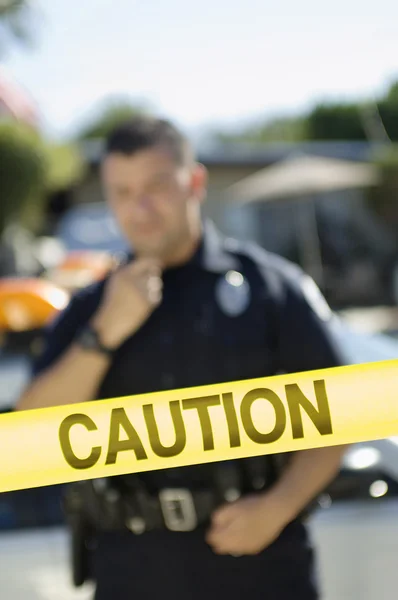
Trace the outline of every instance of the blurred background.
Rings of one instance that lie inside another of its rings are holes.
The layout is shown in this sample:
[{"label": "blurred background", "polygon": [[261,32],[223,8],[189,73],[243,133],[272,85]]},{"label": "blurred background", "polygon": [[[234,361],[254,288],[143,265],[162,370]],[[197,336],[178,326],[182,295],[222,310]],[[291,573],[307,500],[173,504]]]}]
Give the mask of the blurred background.
[{"label": "blurred background", "polygon": [[[50,317],[65,306],[72,292],[107,272],[110,257],[126,248],[104,203],[99,180],[100,143],[109,129],[127,116],[142,112],[170,118],[188,134],[209,174],[208,198],[203,210],[224,233],[252,241],[301,265],[315,280],[338,317],[335,330],[350,363],[398,358],[398,69],[396,28],[398,5],[390,0],[367,6],[359,0],[337,1],[320,9],[315,0],[282,0],[271,9],[263,0],[247,0],[243,3],[203,0],[195,5],[181,0],[87,0],[78,4],[64,0],[0,0],[0,410],[8,413],[27,380],[30,360],[40,348],[42,328]],[[351,448],[339,477],[323,499],[310,524],[319,552],[319,570],[326,600],[395,600],[398,590],[398,441],[394,438]],[[0,597],[28,600],[90,598],[91,588],[73,589],[70,576],[68,539],[61,506],[62,486],[0,494]]]}]

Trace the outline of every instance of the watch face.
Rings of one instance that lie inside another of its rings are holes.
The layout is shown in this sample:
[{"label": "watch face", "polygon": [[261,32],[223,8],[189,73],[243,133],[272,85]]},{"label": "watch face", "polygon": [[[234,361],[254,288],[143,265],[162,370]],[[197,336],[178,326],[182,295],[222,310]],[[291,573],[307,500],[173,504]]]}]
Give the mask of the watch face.
[{"label": "watch face", "polygon": [[82,331],[80,335],[78,340],[81,346],[85,349],[103,353],[107,355],[112,355],[112,350],[107,348],[102,345],[100,340],[96,331],[89,326],[86,326]]},{"label": "watch face", "polygon": [[82,333],[80,337],[80,342],[83,347],[89,349],[97,349],[100,347],[99,346],[96,334],[92,329],[86,328]]}]

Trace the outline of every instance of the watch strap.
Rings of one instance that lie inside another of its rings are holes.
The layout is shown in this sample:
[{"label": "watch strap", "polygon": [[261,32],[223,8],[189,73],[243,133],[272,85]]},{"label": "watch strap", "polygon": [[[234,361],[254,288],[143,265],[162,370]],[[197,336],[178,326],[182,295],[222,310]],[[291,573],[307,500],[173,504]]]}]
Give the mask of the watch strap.
[{"label": "watch strap", "polygon": [[85,349],[88,350],[101,353],[111,357],[115,354],[116,349],[107,347],[101,340],[98,331],[91,325],[87,323],[81,330],[78,336],[77,341],[80,346]]}]

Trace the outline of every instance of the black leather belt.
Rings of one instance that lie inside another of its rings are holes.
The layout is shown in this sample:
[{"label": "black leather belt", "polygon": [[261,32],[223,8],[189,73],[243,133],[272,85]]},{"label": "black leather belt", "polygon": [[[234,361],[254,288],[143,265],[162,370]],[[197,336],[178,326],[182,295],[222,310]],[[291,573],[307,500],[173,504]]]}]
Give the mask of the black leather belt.
[{"label": "black leather belt", "polygon": [[123,495],[123,509],[125,526],[134,533],[139,534],[149,530],[164,528],[171,531],[182,532],[192,531],[209,520],[213,511],[217,505],[217,499],[214,492],[202,490],[192,491],[186,488],[164,488],[155,496],[138,492],[131,496]]},{"label": "black leather belt", "polygon": [[120,477],[99,479],[75,483],[77,503],[84,512],[86,518],[95,529],[108,531],[126,528],[136,534],[156,529],[167,529],[171,531],[191,531],[209,522],[215,509],[222,504],[236,500],[243,494],[264,491],[270,484],[272,477],[267,471],[265,458],[256,460],[245,460],[246,477],[243,477],[242,470],[235,461],[225,461],[214,464],[207,478],[209,485],[195,485],[191,488],[181,481],[180,486],[174,481],[172,485],[160,489],[138,477]]},{"label": "black leather belt", "polygon": [[95,529],[107,531],[128,529],[136,534],[156,529],[167,529],[171,531],[191,531],[208,522],[214,509],[220,504],[221,500],[215,491],[204,489],[191,490],[183,487],[170,487],[161,489],[155,493],[151,493],[143,487],[133,490],[120,489],[106,486],[102,489],[95,485],[98,482],[84,482],[78,486],[81,492],[77,491],[77,496],[80,500],[80,505],[91,524]]}]

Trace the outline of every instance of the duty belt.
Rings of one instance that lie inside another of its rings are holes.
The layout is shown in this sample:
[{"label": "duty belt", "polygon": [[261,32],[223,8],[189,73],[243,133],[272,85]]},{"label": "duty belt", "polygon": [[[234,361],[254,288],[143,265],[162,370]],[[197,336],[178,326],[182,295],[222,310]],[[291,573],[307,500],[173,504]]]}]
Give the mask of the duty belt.
[{"label": "duty belt", "polygon": [[123,491],[104,485],[101,490],[102,480],[95,480],[91,482],[83,482],[75,485],[66,498],[66,512],[70,514],[74,512],[83,512],[93,528],[106,531],[118,530],[126,528],[136,534],[155,529],[166,529],[177,532],[192,531],[207,522],[211,514],[219,502],[216,494],[211,490],[192,490],[181,487],[177,488],[171,487],[162,489],[156,494],[150,494],[145,490]]},{"label": "duty belt", "polygon": [[166,529],[177,532],[190,531],[208,523],[214,510],[219,505],[237,500],[245,490],[251,492],[264,491],[274,479],[265,473],[262,460],[247,461],[246,470],[249,488],[244,484],[241,473],[234,461],[227,461],[214,466],[212,471],[214,475],[212,485],[192,489],[182,486],[167,486],[155,491],[149,489],[136,477],[129,478],[127,482],[121,478],[108,478],[74,483],[66,499],[66,513],[77,512],[84,513],[86,519],[94,529],[111,531],[126,528],[136,534],[155,529]]},{"label": "duty belt", "polygon": [[156,494],[150,494],[145,490],[132,493],[119,493],[114,489],[105,487],[99,492],[91,482],[83,482],[71,486],[65,500],[65,506],[71,534],[71,559],[73,582],[77,588],[93,577],[90,568],[91,563],[90,552],[96,545],[96,534],[102,531],[129,531],[136,536],[155,529],[166,529],[173,532],[190,532],[203,525],[205,525],[218,502],[214,491],[206,490],[190,490],[186,488],[164,488]]}]

